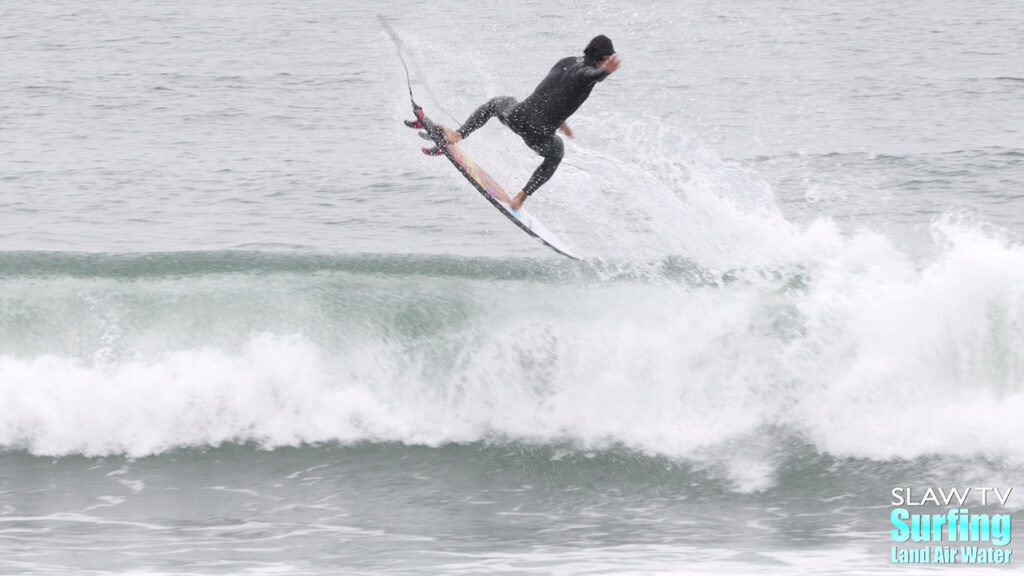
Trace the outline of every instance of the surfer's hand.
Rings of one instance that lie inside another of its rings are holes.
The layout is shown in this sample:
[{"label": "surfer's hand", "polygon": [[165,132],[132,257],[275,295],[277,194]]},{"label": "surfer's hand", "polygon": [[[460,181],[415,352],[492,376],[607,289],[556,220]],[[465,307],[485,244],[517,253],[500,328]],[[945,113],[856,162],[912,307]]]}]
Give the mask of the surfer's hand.
[{"label": "surfer's hand", "polygon": [[572,139],[574,138],[574,134],[572,130],[568,125],[568,124],[563,122],[558,129],[565,134],[568,138]]},{"label": "surfer's hand", "polygon": [[621,58],[616,54],[612,54],[606,58],[601,62],[600,67],[604,68],[608,73],[612,73],[616,71],[619,67],[621,63]]}]

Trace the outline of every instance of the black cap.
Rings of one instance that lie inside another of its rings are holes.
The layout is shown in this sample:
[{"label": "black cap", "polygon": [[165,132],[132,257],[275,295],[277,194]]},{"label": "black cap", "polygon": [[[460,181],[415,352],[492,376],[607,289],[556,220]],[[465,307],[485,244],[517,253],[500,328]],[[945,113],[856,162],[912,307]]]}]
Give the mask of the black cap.
[{"label": "black cap", "polygon": [[591,40],[584,51],[584,55],[588,58],[594,61],[599,61],[605,57],[615,53],[614,47],[612,42],[606,35],[598,35]]}]

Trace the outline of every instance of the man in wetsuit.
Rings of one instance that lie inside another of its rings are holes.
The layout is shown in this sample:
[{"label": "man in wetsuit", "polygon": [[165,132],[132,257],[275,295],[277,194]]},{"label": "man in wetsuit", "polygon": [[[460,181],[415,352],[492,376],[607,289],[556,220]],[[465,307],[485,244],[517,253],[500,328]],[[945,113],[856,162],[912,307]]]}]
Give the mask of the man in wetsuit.
[{"label": "man in wetsuit", "polygon": [[544,159],[522,190],[512,199],[511,208],[517,211],[526,199],[551,177],[562,159],[564,152],[563,141],[555,134],[558,129],[571,139],[574,133],[565,122],[585,101],[596,84],[618,69],[621,58],[616,55],[611,40],[602,34],[592,39],[584,51],[583,57],[567,57],[558,61],[529,97],[521,102],[507,96],[493,98],[474,112],[457,131],[441,126],[449,143],[455,143],[468,136],[495,116],[505,125],[522,138],[527,145]]}]

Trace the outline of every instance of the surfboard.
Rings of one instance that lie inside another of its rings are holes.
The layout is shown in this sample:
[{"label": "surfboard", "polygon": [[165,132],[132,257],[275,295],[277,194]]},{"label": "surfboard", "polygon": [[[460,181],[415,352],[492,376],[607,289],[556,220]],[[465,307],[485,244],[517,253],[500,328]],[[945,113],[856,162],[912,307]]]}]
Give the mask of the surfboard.
[{"label": "surfboard", "polygon": [[447,143],[442,129],[425,115],[421,107],[413,103],[413,110],[416,117],[416,121],[405,121],[406,126],[424,130],[425,136],[436,145],[432,149],[422,148],[423,153],[432,156],[444,155],[458,170],[475,189],[504,215],[521,229],[558,253],[575,260],[581,259],[539,221],[523,208],[515,210],[510,207],[512,199],[503,187],[461,149],[455,144]]}]

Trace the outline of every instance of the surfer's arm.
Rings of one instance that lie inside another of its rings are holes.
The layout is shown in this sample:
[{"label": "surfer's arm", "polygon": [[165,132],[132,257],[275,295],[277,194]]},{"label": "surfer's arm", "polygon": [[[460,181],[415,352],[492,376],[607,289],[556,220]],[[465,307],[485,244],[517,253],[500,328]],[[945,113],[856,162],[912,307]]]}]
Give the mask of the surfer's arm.
[{"label": "surfer's arm", "polygon": [[610,73],[604,67],[582,66],[579,73],[586,81],[595,81],[595,82],[604,80]]},{"label": "surfer's arm", "polygon": [[574,138],[574,134],[572,130],[566,122],[564,122],[559,126],[559,130],[569,138],[572,139]]},{"label": "surfer's arm", "polygon": [[586,79],[594,81],[601,81],[619,68],[621,59],[616,53],[607,58],[598,66],[584,66],[582,70],[582,74]]}]

